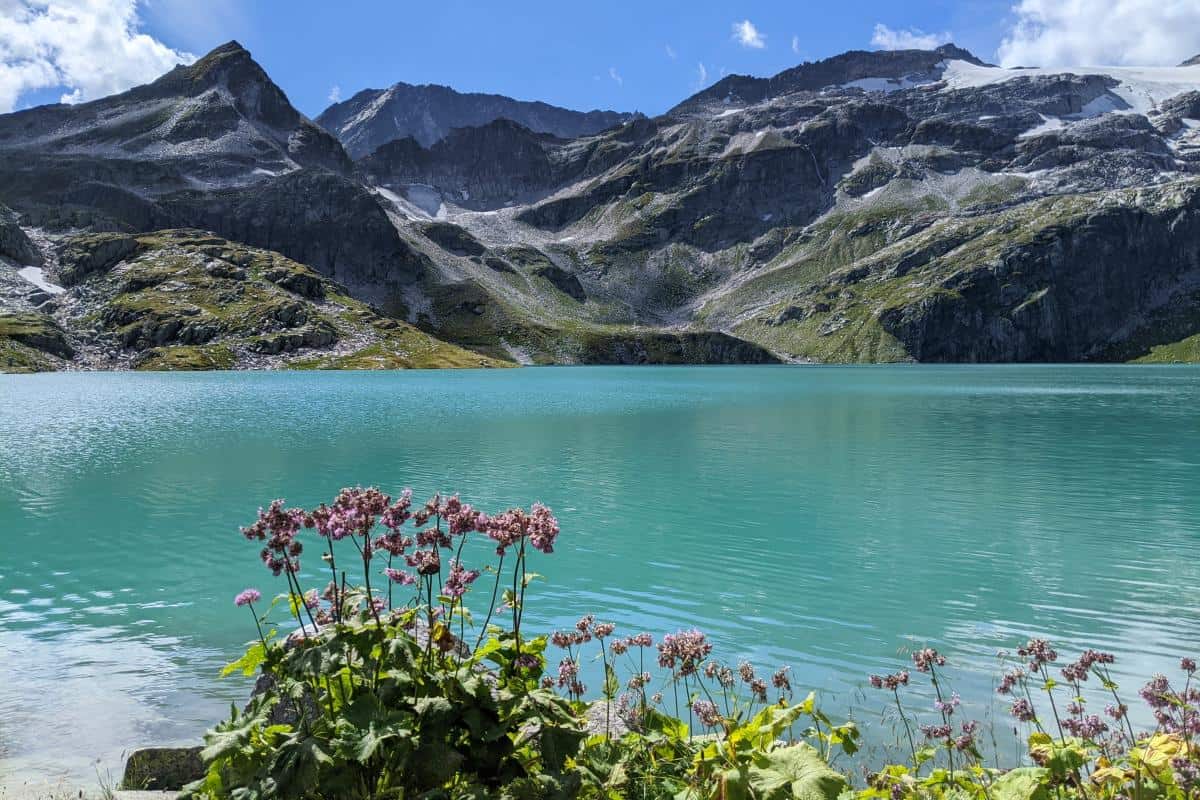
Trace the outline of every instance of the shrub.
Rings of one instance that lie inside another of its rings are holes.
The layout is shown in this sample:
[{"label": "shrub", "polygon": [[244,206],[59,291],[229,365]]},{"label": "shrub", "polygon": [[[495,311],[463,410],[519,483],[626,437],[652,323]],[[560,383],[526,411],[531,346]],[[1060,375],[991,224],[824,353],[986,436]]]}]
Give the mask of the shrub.
[{"label": "shrub", "polygon": [[[1158,675],[1140,692],[1156,714],[1156,731],[1136,733],[1110,673],[1113,656],[1089,650],[1063,667],[1048,641],[1031,639],[998,684],[1017,725],[1029,728],[1027,760],[1008,769],[985,765],[977,720],[964,720],[961,699],[950,689],[945,656],[928,647],[912,653],[912,669],[928,681],[935,704],[927,722],[905,705],[903,694],[915,679],[908,670],[868,678],[871,685],[885,692],[904,733],[905,761],[862,773],[866,781],[852,789],[850,761],[859,750],[859,730],[853,722],[837,724],[820,710],[812,693],[797,701],[788,667],[761,677],[753,665],[720,661],[704,633],[687,629],[655,639],[649,634],[617,635],[616,625],[587,614],[570,630],[530,637],[521,630],[532,555],[552,553],[560,531],[556,518],[541,504],[488,516],[455,498],[437,496],[416,509],[407,490],[395,501],[375,489],[355,489],[309,512],[273,502],[242,534],[261,545],[260,559],[287,587],[265,610],[260,591],[248,588],[234,599],[253,615],[259,638],[226,671],[261,675],[250,704],[205,735],[206,777],[185,789],[186,798],[597,798],[873,800],[911,798],[1001,800],[1199,800],[1200,690],[1191,686],[1196,664],[1184,658],[1182,688]],[[300,565],[306,529],[319,538],[330,577],[323,591],[302,587]],[[483,570],[468,569],[462,558],[471,539],[487,540],[497,559]],[[1103,717],[1087,713],[1084,685],[1092,676],[1111,699]],[[477,626],[465,600],[485,574],[486,618]],[[581,673],[585,652],[598,662],[602,682],[592,703]],[[269,622],[279,605],[288,610],[297,630],[281,637]],[[350,583],[338,557],[347,556],[363,585]],[[1045,721],[1037,699],[1049,706],[1051,723]]]}]

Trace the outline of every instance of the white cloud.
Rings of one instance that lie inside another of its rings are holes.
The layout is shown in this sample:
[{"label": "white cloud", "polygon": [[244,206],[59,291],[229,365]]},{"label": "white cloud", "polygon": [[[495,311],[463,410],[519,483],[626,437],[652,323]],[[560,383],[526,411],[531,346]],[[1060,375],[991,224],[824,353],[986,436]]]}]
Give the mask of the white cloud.
[{"label": "white cloud", "polygon": [[1200,4],[1193,0],[1021,0],[1013,8],[1017,20],[997,51],[1000,62],[1006,66],[1058,66],[1112,64],[1117,65],[1174,65],[1200,52]]},{"label": "white cloud", "polygon": [[736,22],[732,24],[733,37],[738,43],[745,47],[755,49],[762,49],[766,47],[765,36],[753,24],[750,20],[747,19],[740,22]]},{"label": "white cloud", "polygon": [[668,57],[672,60],[677,60],[677,53],[669,43],[665,47],[665,51]]},{"label": "white cloud", "polygon": [[907,49],[930,50],[951,41],[952,36],[949,32],[935,33],[928,33],[916,28],[910,28],[902,30],[895,30],[879,22],[874,28],[871,44],[876,47],[885,50],[903,50]]},{"label": "white cloud", "polygon": [[620,86],[624,87],[623,86],[623,79],[615,67],[610,67],[608,71],[609,77]]},{"label": "white cloud", "polygon": [[341,91],[340,86],[334,84],[331,88],[327,99],[332,103],[337,103],[341,101]]},{"label": "white cloud", "polygon": [[696,89],[703,88],[708,83],[708,71],[704,63],[698,63]]},{"label": "white cloud", "polygon": [[0,112],[12,111],[23,93],[40,89],[65,88],[60,101],[69,103],[95,99],[152,80],[179,63],[195,61],[194,55],[177,51],[138,31],[137,0],[0,0]]},{"label": "white cloud", "polygon": [[800,43],[800,39],[798,35],[793,35],[791,42],[791,48],[793,53],[798,55],[801,51]]}]

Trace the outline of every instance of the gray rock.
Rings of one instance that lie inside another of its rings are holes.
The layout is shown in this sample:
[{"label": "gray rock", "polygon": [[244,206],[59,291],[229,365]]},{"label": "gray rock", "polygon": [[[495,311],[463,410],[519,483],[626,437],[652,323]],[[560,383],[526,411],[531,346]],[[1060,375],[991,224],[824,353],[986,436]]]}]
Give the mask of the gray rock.
[{"label": "gray rock", "polygon": [[33,243],[21,228],[19,215],[4,205],[0,205],[0,256],[10,259],[20,265],[41,266],[43,262],[43,258]]},{"label": "gray rock", "polygon": [[188,783],[204,778],[205,768],[200,757],[201,747],[175,748],[159,748],[136,749],[127,759],[121,787],[126,790],[178,790]]}]

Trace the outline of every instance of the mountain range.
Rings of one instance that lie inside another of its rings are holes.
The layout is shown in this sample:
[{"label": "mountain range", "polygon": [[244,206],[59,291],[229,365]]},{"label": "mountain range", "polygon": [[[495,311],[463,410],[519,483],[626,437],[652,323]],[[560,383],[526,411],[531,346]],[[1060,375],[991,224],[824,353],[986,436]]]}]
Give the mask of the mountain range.
[{"label": "mountain range", "polygon": [[518,363],[978,362],[1200,360],[1200,62],[1168,68],[1001,69],[959,48],[847,53],[764,78],[728,76],[656,117],[608,111],[578,112],[496,96],[404,84],[360,92],[309,121],[240,45],[233,41],[145,86],[86,104],[44,106],[0,116],[0,369],[495,366]]}]

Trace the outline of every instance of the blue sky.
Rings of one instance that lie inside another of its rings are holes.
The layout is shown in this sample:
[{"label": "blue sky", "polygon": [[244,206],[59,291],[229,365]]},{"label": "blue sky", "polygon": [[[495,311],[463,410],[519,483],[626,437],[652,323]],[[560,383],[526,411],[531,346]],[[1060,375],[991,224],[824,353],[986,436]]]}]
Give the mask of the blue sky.
[{"label": "blue sky", "polygon": [[[1009,3],[999,0],[895,2],[624,2],[457,2],[334,3],[299,0],[289,3],[228,4],[200,25],[176,3],[159,1],[142,10],[147,30],[171,46],[198,54],[231,37],[240,40],[306,114],[314,115],[328,105],[331,88],[337,86],[344,99],[363,87],[385,87],[396,81],[447,84],[461,90],[489,91],[577,108],[613,108],[658,114],[692,93],[701,83],[701,63],[709,84],[726,72],[770,75],[806,59],[815,60],[850,49],[871,49],[875,24],[934,33],[952,32],[957,42],[990,58],[1000,40]],[[733,24],[749,19],[766,46],[747,46],[734,38]]]},{"label": "blue sky", "polygon": [[727,73],[770,75],[805,60],[816,60],[848,50],[955,42],[987,60],[1008,65],[1173,64],[1200,51],[1200,3],[1195,0],[910,0],[844,0],[840,2],[699,0],[685,2],[611,0],[602,3],[556,2],[371,1],[265,0],[0,0],[0,112],[48,102],[90,100],[152,79],[179,61],[195,57],[232,38],[243,43],[302,111],[313,117],[329,104],[331,95],[347,98],[362,88],[381,88],[397,81],[446,84],[461,90],[493,92],[581,109],[604,108],[659,113]]}]

